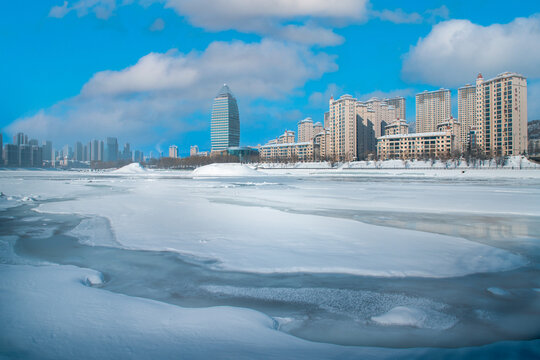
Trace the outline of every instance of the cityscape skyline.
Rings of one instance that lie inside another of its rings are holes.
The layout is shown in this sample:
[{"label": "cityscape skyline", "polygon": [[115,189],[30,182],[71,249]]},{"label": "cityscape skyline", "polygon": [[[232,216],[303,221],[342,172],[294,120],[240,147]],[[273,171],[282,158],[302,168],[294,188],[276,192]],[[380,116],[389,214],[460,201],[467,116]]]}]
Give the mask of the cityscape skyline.
[{"label": "cityscape skyline", "polygon": [[[474,86],[468,84],[458,88],[458,118],[453,117],[450,110],[451,94],[449,88],[416,94],[416,115],[414,123],[408,123],[400,117],[406,112],[404,97],[379,99],[374,97],[366,101],[360,101],[348,94],[329,99],[329,111],[324,113],[324,123],[318,122],[314,123],[311,116],[297,122],[298,132],[287,130],[277,138],[269,140],[265,145],[239,146],[240,132],[239,109],[235,98],[228,86],[224,84],[214,99],[211,121],[211,152],[199,152],[198,145],[191,145],[189,156],[205,156],[210,154],[233,155],[241,159],[258,154],[262,162],[287,160],[314,161],[326,160],[337,161],[354,161],[373,158],[389,159],[393,158],[416,159],[423,157],[444,157],[468,152],[492,157],[525,154],[530,147],[527,131],[527,79],[521,74],[506,72],[486,81],[479,72]],[[69,167],[87,162],[146,161],[153,158],[152,151],[147,158],[139,150],[132,152],[128,142],[120,152],[117,137],[107,137],[106,141],[93,140],[84,145],[78,140],[73,148],[67,144],[57,152],[49,141],[44,141],[41,147],[37,139],[28,139],[28,135],[21,132],[13,136],[13,143],[3,147],[0,137],[1,157],[4,165],[24,167],[59,166]],[[168,147],[168,158],[180,158],[178,146],[173,144]],[[157,158],[163,157],[163,152],[159,152]]]},{"label": "cityscape skyline", "polygon": [[[51,0],[37,3],[29,10],[19,3],[8,3],[3,14],[3,26],[17,32],[0,32],[6,50],[0,88],[4,106],[0,110],[0,130],[10,137],[19,131],[60,144],[76,138],[90,139],[117,136],[146,152],[166,153],[171,144],[178,144],[180,154],[185,157],[194,143],[206,151],[211,148],[209,116],[216,88],[226,81],[234,90],[242,115],[242,145],[265,144],[269,134],[276,134],[307,116],[321,123],[330,97],[348,93],[360,100],[401,96],[405,97],[408,121],[414,120],[415,94],[444,87],[452,90],[452,116],[457,117],[457,88],[463,86],[479,72],[489,79],[507,70],[527,75],[529,90],[529,120],[540,118],[539,104],[540,76],[536,65],[540,55],[530,45],[540,41],[538,9],[530,2],[503,3],[497,1],[488,7],[475,3],[437,1],[405,3],[398,8],[390,1],[348,1],[335,5],[323,3],[294,10],[292,5],[285,4],[279,14],[263,4],[259,10],[242,1],[235,3],[225,17],[216,16],[222,9],[217,6],[209,10],[204,6],[184,7],[183,2],[149,2],[143,7],[140,2],[98,1],[91,2]],[[254,28],[253,23],[271,24],[266,28]],[[501,43],[506,50],[500,53]]]}]

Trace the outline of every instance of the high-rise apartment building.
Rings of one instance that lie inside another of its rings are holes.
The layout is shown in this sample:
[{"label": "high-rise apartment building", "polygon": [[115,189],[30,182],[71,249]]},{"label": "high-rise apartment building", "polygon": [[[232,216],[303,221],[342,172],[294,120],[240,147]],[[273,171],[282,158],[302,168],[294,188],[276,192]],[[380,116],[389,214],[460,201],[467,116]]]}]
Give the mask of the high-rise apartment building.
[{"label": "high-rise apartment building", "polygon": [[484,80],[480,74],[476,81],[476,143],[485,154],[495,156],[517,155],[527,151],[527,83],[525,77],[515,73],[505,72],[490,80]]},{"label": "high-rise apartment building", "polygon": [[442,89],[434,91],[425,91],[416,95],[416,133],[435,132],[438,124],[445,121],[451,117],[451,97],[450,90],[446,89]]},{"label": "high-rise apartment building", "polygon": [[322,123],[321,122],[317,122],[313,124],[313,132],[314,136],[315,136],[320,133],[324,131],[324,128]]},{"label": "high-rise apartment building", "polygon": [[198,145],[194,145],[190,147],[190,156],[194,156],[198,155],[199,151]]},{"label": "high-rise apartment building", "polygon": [[298,142],[308,142],[312,140],[314,135],[313,121],[311,117],[308,117],[298,122]]},{"label": "high-rise apartment building", "polygon": [[468,84],[458,89],[458,120],[461,125],[461,138],[463,142],[463,150],[465,150],[467,146],[467,141],[468,135],[472,127],[475,126],[476,118],[476,86],[470,85]]},{"label": "high-rise apartment building", "polygon": [[350,95],[342,95],[339,99],[335,100],[331,97],[329,104],[328,128],[330,135],[327,157],[338,160],[351,161],[357,159],[357,131],[356,106],[357,100]]},{"label": "high-rise apartment building", "polygon": [[395,109],[395,117],[403,120],[406,119],[406,111],[405,98],[401,97],[396,97],[392,98],[386,98],[382,100],[388,105],[391,106]]},{"label": "high-rise apartment building", "polygon": [[375,138],[384,135],[384,130],[387,125],[398,118],[395,108],[384,101],[377,98],[373,98],[364,102],[359,102],[356,109],[361,118],[365,123],[370,122],[373,124],[373,128],[375,132]]},{"label": "high-rise apartment building", "polygon": [[172,158],[177,158],[178,156],[178,147],[176,145],[173,145],[169,146],[169,157]]},{"label": "high-rise apartment building", "polygon": [[220,151],[225,150],[229,147],[235,147],[239,146],[240,132],[239,112],[236,99],[227,85],[225,83],[214,100],[212,112],[211,127],[211,151]]}]

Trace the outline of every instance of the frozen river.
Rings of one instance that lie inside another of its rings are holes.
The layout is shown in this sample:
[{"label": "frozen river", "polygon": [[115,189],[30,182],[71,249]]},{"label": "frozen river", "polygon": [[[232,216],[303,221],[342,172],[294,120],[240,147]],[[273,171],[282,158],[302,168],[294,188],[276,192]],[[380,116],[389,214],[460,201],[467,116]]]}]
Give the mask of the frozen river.
[{"label": "frozen river", "polygon": [[536,171],[502,171],[495,176],[479,171],[473,176],[423,176],[417,173],[383,174],[358,171],[342,176],[323,171],[260,171],[240,177],[192,177],[190,172],[93,173],[48,171],[0,171],[0,272],[1,328],[0,355],[22,358],[106,358],[155,356],[169,358],[304,358],[489,357],[495,353],[517,358],[540,356],[540,173]]}]

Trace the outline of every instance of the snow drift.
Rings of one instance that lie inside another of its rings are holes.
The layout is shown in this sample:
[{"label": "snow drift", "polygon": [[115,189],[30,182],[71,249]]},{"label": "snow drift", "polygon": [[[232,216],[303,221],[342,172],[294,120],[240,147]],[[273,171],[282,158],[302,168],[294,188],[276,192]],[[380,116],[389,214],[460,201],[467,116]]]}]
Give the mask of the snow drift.
[{"label": "snow drift", "polygon": [[112,173],[119,174],[136,174],[145,173],[148,171],[138,163],[132,163],[116,170],[112,171]]},{"label": "snow drift", "polygon": [[234,177],[257,176],[261,176],[262,174],[255,170],[245,165],[236,163],[230,163],[216,164],[216,163],[197,168],[192,172],[193,177]]}]

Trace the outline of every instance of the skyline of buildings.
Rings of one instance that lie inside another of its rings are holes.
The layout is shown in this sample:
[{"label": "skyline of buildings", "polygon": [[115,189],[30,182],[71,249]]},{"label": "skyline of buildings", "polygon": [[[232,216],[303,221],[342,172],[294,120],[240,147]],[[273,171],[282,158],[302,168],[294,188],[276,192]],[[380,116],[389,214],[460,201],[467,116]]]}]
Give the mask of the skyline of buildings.
[{"label": "skyline of buildings", "polygon": [[451,90],[442,88],[434,91],[426,91],[416,94],[416,134],[409,134],[409,126],[406,120],[399,117],[405,109],[403,98],[387,99],[382,100],[375,98],[365,101],[359,101],[346,93],[338,99],[330,98],[328,112],[324,114],[324,128],[313,136],[312,145],[305,145],[306,135],[310,130],[311,118],[300,121],[298,131],[298,142],[287,141],[285,146],[278,139],[260,147],[263,161],[292,157],[303,161],[309,153],[313,156],[310,160],[326,160],[349,161],[360,160],[368,157],[389,158],[416,158],[430,156],[449,156],[454,153],[475,152],[492,157],[497,156],[518,155],[527,152],[527,82],[525,76],[514,73],[507,72],[485,81],[480,73],[474,86],[468,84],[458,89],[458,119],[453,117],[451,111]]},{"label": "skyline of buildings", "polygon": [[[233,152],[250,154],[254,151],[259,151],[262,160],[275,159],[322,160],[353,161],[372,157],[391,158],[412,158],[478,150],[489,156],[521,154],[527,150],[527,81],[523,75],[507,72],[485,81],[480,73],[474,86],[469,84],[458,88],[458,119],[452,117],[451,110],[451,93],[449,89],[426,91],[416,94],[416,134],[409,134],[410,124],[401,117],[405,112],[405,101],[403,97],[379,99],[375,97],[362,102],[347,94],[337,99],[329,98],[329,112],[324,113],[324,125],[308,117],[297,122],[297,133],[287,130],[277,138],[256,147],[239,147],[240,127],[237,100],[225,83],[214,100],[211,117],[211,130],[212,154],[229,154]],[[40,146],[37,139],[29,139],[25,133],[17,133],[13,138],[13,143],[0,146],[5,165],[28,167],[58,162],[61,166],[69,166],[70,162],[98,162],[124,160],[141,161],[145,159],[141,151],[132,152],[127,142],[121,152],[116,137],[107,137],[106,141],[94,139],[84,145],[78,140],[73,148],[67,144],[57,152],[53,150],[51,141],[46,141]],[[179,158],[179,146],[170,144],[168,155],[172,158]],[[190,147],[190,156],[208,155],[207,151],[200,153],[197,144]]]},{"label": "skyline of buildings", "polygon": [[41,146],[37,139],[29,138],[27,134],[20,132],[13,136],[13,142],[10,144],[3,144],[3,134],[0,132],[0,166],[15,167],[69,167],[73,166],[82,167],[88,166],[93,162],[139,161],[144,161],[144,153],[138,150],[132,151],[129,143],[125,143],[123,151],[119,151],[118,146],[118,142],[116,137],[108,137],[106,141],[94,139],[84,145],[80,141],[76,141],[73,147],[67,144],[57,150],[53,149],[53,144],[50,140],[42,141]]}]

